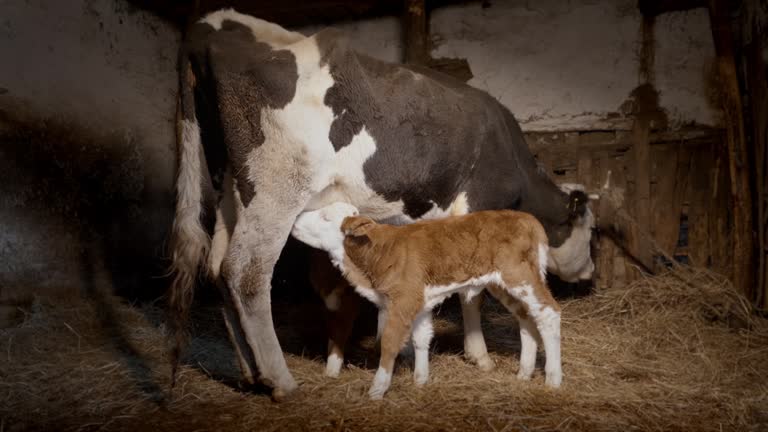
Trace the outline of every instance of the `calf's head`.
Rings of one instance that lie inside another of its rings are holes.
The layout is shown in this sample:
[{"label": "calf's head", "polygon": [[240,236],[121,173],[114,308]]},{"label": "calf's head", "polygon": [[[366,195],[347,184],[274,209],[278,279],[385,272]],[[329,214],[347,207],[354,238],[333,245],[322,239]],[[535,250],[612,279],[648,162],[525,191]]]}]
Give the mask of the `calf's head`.
[{"label": "calf's head", "polygon": [[557,247],[549,247],[548,271],[556,275],[566,282],[574,282],[591,279],[595,268],[592,260],[590,247],[592,232],[594,225],[594,217],[589,205],[590,198],[598,198],[585,193],[583,186],[574,184],[563,184],[559,186],[568,196],[567,200],[568,218],[566,222],[569,226],[570,232],[565,241]]},{"label": "calf's head", "polygon": [[344,234],[341,229],[342,223],[347,216],[355,216],[359,213],[355,207],[349,204],[341,202],[336,202],[320,209],[306,212],[299,215],[294,223],[291,234],[297,239],[310,246],[319,249],[329,252],[334,259],[339,258],[343,256],[343,248]]}]

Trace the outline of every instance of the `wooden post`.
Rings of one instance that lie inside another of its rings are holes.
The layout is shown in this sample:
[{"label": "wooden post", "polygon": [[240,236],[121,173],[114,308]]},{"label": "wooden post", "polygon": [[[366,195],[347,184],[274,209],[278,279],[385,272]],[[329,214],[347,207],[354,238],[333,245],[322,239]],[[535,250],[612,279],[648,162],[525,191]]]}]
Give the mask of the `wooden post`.
[{"label": "wooden post", "polygon": [[631,228],[630,246],[637,260],[652,273],[655,269],[654,260],[654,246],[649,242],[651,233],[650,168],[650,134],[654,115],[658,108],[654,99],[655,90],[653,86],[654,77],[653,68],[655,58],[654,17],[644,16],[642,24],[642,43],[640,57],[640,68],[639,72],[641,83],[633,93],[636,103],[632,133],[632,146],[630,166],[634,179],[634,215],[637,225]]},{"label": "wooden post", "polygon": [[425,0],[405,0],[404,27],[404,59],[405,63],[424,65],[428,65],[429,54],[428,50],[429,48],[427,28],[427,21],[425,5]]},{"label": "wooden post", "polygon": [[752,199],[749,181],[748,151],[745,136],[745,130],[741,98],[734,56],[734,51],[727,0],[709,0],[709,14],[716,52],[717,66],[723,93],[722,103],[726,121],[727,153],[731,184],[731,196],[733,204],[733,280],[735,286],[749,296],[754,298],[754,250],[752,218]]},{"label": "wooden post", "polygon": [[[768,257],[766,247],[768,243],[768,222],[766,212],[768,204],[768,192],[766,185],[768,170],[768,82],[768,68],[763,53],[768,47],[768,36],[759,32],[756,15],[757,10],[745,15],[752,18],[751,22],[742,22],[742,31],[751,33],[745,52],[745,65],[746,84],[750,97],[749,104],[752,128],[751,135],[753,142],[753,168],[755,176],[756,215],[755,227],[757,231],[757,280],[755,300],[756,305],[761,309],[768,310]],[[753,8],[757,9],[757,4]]]}]

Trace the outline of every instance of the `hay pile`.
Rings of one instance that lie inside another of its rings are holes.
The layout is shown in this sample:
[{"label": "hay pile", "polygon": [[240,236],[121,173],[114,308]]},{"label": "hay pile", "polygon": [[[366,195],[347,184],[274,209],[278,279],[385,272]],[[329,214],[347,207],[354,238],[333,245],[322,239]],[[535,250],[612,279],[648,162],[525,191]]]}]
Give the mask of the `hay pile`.
[{"label": "hay pile", "polygon": [[444,306],[436,322],[436,342],[433,349],[431,382],[421,390],[412,386],[409,361],[401,359],[390,391],[382,402],[369,402],[366,396],[375,364],[370,337],[360,340],[351,354],[353,364],[336,380],[322,376],[322,316],[318,304],[292,305],[290,310],[277,313],[278,332],[287,351],[289,367],[303,384],[300,393],[286,403],[274,404],[265,396],[239,390],[234,383],[238,374],[222,325],[215,310],[198,311],[198,330],[176,392],[168,394],[168,368],[164,358],[162,317],[157,307],[136,308],[109,302],[99,305],[99,314],[90,303],[80,300],[54,306],[42,298],[32,306],[21,325],[0,331],[0,431],[33,430],[265,430],[407,431],[412,430],[563,430],[584,431],[765,430],[768,426],[768,321],[750,314],[746,303],[725,280],[704,271],[680,269],[672,273],[641,280],[627,287],[563,302],[563,335],[564,387],[558,391],[544,389],[541,368],[531,383],[515,381],[519,343],[515,321],[491,300],[484,307],[486,338],[497,368],[484,374],[461,359],[461,323],[455,304]]}]

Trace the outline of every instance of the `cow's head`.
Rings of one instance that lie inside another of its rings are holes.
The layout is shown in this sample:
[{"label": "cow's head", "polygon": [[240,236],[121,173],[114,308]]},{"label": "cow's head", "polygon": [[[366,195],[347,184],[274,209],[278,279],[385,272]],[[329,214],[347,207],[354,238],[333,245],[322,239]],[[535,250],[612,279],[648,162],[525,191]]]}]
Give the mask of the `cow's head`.
[{"label": "cow's head", "polygon": [[570,233],[564,242],[559,247],[549,247],[548,271],[556,275],[565,282],[576,282],[591,279],[595,267],[591,255],[591,237],[595,222],[589,203],[591,199],[598,199],[597,195],[585,193],[583,185],[566,183],[560,185],[560,189],[567,194],[568,218],[567,222]]},{"label": "cow's head", "polygon": [[292,234],[295,238],[312,247],[326,251],[331,254],[333,260],[343,256],[343,248],[344,234],[341,229],[342,223],[346,217],[359,215],[357,208],[349,204],[341,202],[337,202],[317,210],[305,212],[298,216],[292,229]]}]

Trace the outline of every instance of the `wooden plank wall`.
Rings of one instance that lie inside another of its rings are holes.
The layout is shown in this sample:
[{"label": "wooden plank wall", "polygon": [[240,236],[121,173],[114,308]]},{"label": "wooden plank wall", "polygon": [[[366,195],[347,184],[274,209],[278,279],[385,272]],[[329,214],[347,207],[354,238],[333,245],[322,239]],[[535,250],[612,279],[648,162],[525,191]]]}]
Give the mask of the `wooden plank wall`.
[{"label": "wooden plank wall", "polygon": [[[650,170],[649,177],[650,203],[649,220],[645,223],[658,245],[669,254],[696,265],[702,265],[728,275],[732,267],[730,249],[732,240],[730,235],[731,219],[727,169],[721,157],[724,139],[723,131],[715,129],[692,129],[683,131],[651,134],[649,152]],[[632,217],[637,217],[634,198],[637,190],[631,150],[633,141],[630,131],[590,131],[558,133],[527,133],[526,138],[537,160],[557,183],[574,182],[585,184],[588,190],[597,190],[605,185],[610,171],[610,188],[619,190],[624,199],[622,206]],[[596,285],[600,288],[620,286],[632,281],[640,275],[638,267],[608,236],[598,235],[595,247],[597,272]],[[659,257],[657,269],[664,267],[663,261]],[[681,237],[681,226],[686,227],[687,218],[687,228]]]}]

